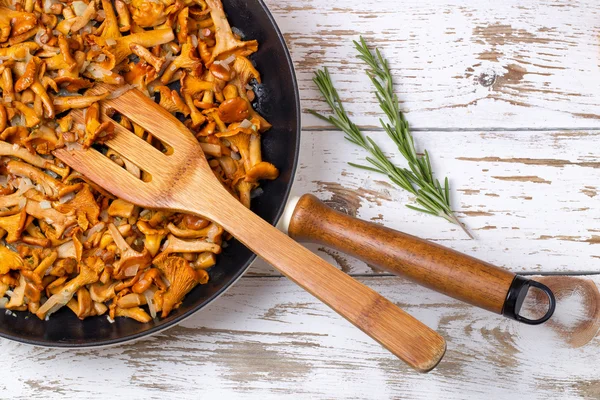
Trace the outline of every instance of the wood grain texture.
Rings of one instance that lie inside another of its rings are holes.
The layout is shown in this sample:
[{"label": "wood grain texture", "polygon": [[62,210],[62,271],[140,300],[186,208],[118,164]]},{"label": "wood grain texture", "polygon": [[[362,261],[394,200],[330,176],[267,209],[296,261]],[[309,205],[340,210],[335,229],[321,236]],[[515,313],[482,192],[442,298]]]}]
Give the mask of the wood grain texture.
[{"label": "wood grain texture", "polygon": [[[547,325],[536,327],[526,326],[450,299],[397,278],[371,277],[360,279],[441,332],[448,339],[448,353],[437,369],[426,375],[416,373],[306,293],[284,278],[244,278],[218,301],[179,326],[145,340],[113,348],[71,351],[34,348],[0,340],[6,367],[0,387],[4,398],[44,399],[58,397],[65,399],[120,397],[131,399],[208,399],[217,397],[243,399],[279,399],[287,395],[297,398],[356,399],[408,398],[413,399],[485,399],[508,398],[518,392],[521,399],[592,399],[600,396],[598,377],[600,341],[598,337],[584,347],[572,349],[556,330]],[[565,308],[559,300],[556,321],[569,321],[569,313],[581,313],[581,306],[571,302]]]},{"label": "wood grain texture", "polygon": [[[326,106],[311,81],[315,68],[329,66],[336,86],[356,122],[361,125],[378,126],[379,111],[368,80],[363,72],[364,66],[356,59],[352,41],[363,35],[371,44],[379,47],[390,61],[402,105],[412,126],[420,128],[549,128],[600,127],[600,113],[597,100],[600,84],[597,77],[600,72],[600,29],[597,23],[600,4],[593,0],[545,0],[525,4],[518,0],[495,2],[484,0],[415,0],[399,3],[395,0],[340,0],[333,2],[321,0],[266,0],[268,5],[285,36],[295,63],[304,109],[326,110]],[[305,127],[322,127],[324,123],[305,113],[303,121]]]},{"label": "wood grain texture", "polygon": [[[333,131],[303,132],[300,161],[292,195],[299,196],[305,193],[313,193],[336,209],[443,245],[515,272],[571,272],[600,270],[600,216],[598,212],[600,160],[595,149],[600,148],[600,131],[486,131],[416,132],[415,139],[418,149],[426,148],[430,152],[436,176],[449,176],[453,206],[459,217],[475,235],[477,240],[471,240],[455,226],[439,218],[420,214],[404,207],[411,199],[407,193],[387,183],[385,176],[356,169],[347,165],[347,161],[361,159],[367,154],[344,140],[342,133]],[[308,246],[347,272],[355,274],[373,274],[374,269],[341,253],[325,249],[321,252],[318,246]],[[379,143],[390,151],[389,155],[400,165],[405,165],[395,151],[392,143],[383,132],[367,132]],[[253,271],[262,274],[272,274],[272,270],[264,266]]]},{"label": "wood grain texture", "polygon": [[[499,314],[506,314],[505,303],[516,274],[431,242],[377,224],[352,217],[329,207],[312,194],[305,194],[299,200],[289,223],[288,234],[295,240],[323,245],[342,252],[390,273],[408,278],[414,282],[454,298]],[[515,296],[514,290],[510,297]]]}]

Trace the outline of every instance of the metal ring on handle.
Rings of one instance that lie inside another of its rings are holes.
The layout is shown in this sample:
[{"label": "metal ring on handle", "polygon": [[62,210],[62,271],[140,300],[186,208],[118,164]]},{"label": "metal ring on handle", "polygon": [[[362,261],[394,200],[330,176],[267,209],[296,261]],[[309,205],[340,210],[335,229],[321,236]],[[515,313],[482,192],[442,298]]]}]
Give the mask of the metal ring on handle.
[{"label": "metal ring on handle", "polygon": [[[502,310],[502,314],[507,317],[529,325],[537,325],[546,322],[554,313],[556,305],[555,297],[551,290],[545,285],[536,281],[527,279],[521,276],[516,275],[510,287]],[[548,311],[540,318],[535,320],[523,317],[519,313],[525,298],[530,288],[531,287],[536,287],[545,293],[549,301]]]}]

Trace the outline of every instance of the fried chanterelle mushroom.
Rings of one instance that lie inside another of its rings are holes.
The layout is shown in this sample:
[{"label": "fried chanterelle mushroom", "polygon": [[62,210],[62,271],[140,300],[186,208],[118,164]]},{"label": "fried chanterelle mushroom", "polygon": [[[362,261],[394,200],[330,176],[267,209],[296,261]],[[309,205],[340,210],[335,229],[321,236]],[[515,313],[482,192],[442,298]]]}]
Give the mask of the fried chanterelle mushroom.
[{"label": "fried chanterelle mushroom", "polygon": [[228,234],[217,224],[193,215],[142,208],[115,197],[53,156],[53,150],[65,147],[98,151],[139,179],[150,181],[151,176],[110,147],[111,141],[126,129],[166,154],[173,151],[134,122],[108,108],[111,118],[102,117],[103,103],[135,87],[182,120],[198,140],[218,180],[248,208],[262,180],[277,179],[278,168],[261,157],[261,138],[271,126],[253,107],[255,85],[261,84],[261,77],[250,59],[259,46],[255,40],[244,40],[238,30],[231,27],[220,0],[54,0],[48,1],[4,0],[0,9],[0,308],[31,313],[44,320],[57,311],[71,313],[81,319],[102,315],[131,318],[142,323],[168,316],[194,287],[209,282],[209,269],[215,265]]}]

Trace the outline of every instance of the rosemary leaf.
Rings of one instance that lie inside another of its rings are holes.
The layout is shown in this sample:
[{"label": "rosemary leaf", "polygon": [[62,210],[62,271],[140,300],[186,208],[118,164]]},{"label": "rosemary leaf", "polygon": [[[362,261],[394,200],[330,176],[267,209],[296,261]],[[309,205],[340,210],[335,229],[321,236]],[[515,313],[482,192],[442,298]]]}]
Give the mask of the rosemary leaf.
[{"label": "rosemary leaf", "polygon": [[326,117],[310,109],[310,113],[321,119],[330,123],[345,133],[345,139],[367,151],[370,155],[365,158],[369,165],[365,165],[348,162],[351,166],[387,175],[392,182],[415,196],[417,205],[406,205],[412,210],[444,218],[449,222],[460,226],[471,239],[473,236],[458,219],[451,208],[449,181],[445,176],[443,187],[439,180],[434,178],[429,153],[425,150],[421,156],[415,149],[413,136],[410,132],[408,123],[400,110],[397,96],[394,92],[392,75],[387,61],[377,48],[373,54],[364,39],[360,36],[360,42],[353,41],[359,57],[368,67],[366,73],[375,88],[375,94],[381,108],[388,120],[380,119],[380,123],[387,134],[392,140],[400,153],[408,163],[408,169],[393,164],[374,140],[367,136],[351,121],[333,84],[328,69],[316,70],[313,80],[334,114]]}]

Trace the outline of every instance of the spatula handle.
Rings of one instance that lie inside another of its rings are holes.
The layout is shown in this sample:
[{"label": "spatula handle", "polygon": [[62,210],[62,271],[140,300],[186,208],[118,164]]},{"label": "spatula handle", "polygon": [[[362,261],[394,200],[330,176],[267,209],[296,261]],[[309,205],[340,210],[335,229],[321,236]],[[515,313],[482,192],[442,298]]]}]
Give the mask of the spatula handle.
[{"label": "spatula handle", "polygon": [[[299,199],[294,209],[287,229],[290,236],[299,241],[318,243],[331,247],[392,273],[405,276],[422,285],[455,298],[496,313],[500,313],[526,323],[541,323],[548,319],[553,310],[553,298],[550,290],[537,282],[527,280],[501,268],[450,249],[404,233],[346,215],[330,208],[313,195],[307,194]],[[546,315],[538,320],[525,320],[518,313],[529,286],[534,286],[545,292],[551,300],[551,308]]]},{"label": "spatula handle", "polygon": [[301,245],[244,207],[231,196],[232,204],[220,204],[226,212],[216,213],[212,219],[219,223],[230,233],[250,249],[273,266],[283,274],[323,302],[409,365],[420,372],[426,372],[435,367],[444,355],[446,347],[445,340],[437,333],[371,289],[342,272]]}]

